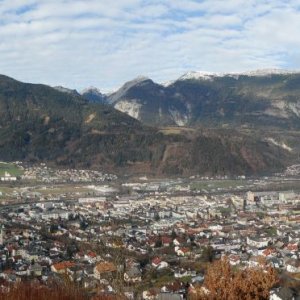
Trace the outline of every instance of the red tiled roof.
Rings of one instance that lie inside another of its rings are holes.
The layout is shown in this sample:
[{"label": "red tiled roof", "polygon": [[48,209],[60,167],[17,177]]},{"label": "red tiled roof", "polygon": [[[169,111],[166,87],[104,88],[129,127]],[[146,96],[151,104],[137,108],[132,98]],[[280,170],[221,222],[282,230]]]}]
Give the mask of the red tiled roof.
[{"label": "red tiled roof", "polygon": [[96,267],[96,269],[98,272],[99,273],[113,272],[117,270],[115,265],[113,263],[109,262],[103,262],[99,263]]},{"label": "red tiled roof", "polygon": [[263,255],[267,256],[275,252],[275,250],[270,248],[268,248],[262,251]]},{"label": "red tiled roof", "polygon": [[163,244],[170,244],[172,241],[173,240],[169,237],[163,236],[162,239],[161,238]]},{"label": "red tiled roof", "polygon": [[160,264],[162,260],[158,257],[156,257],[152,260],[152,264],[159,265]]},{"label": "red tiled roof", "polygon": [[89,251],[87,255],[90,257],[95,258],[97,257],[97,254],[94,252],[90,251],[90,253]]},{"label": "red tiled roof", "polygon": [[297,251],[298,249],[298,245],[296,244],[288,244],[286,247],[287,250],[292,251]]},{"label": "red tiled roof", "polygon": [[74,266],[75,264],[74,262],[66,261],[64,262],[57,263],[53,265],[53,268],[58,271],[66,269]]},{"label": "red tiled roof", "polygon": [[178,250],[180,250],[184,253],[186,253],[190,252],[190,249],[185,247],[183,247]]}]

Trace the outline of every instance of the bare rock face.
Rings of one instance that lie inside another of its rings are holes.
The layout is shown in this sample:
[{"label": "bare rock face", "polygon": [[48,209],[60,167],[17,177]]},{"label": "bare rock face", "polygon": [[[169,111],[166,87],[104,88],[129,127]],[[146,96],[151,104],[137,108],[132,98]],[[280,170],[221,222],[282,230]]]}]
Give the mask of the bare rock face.
[{"label": "bare rock face", "polygon": [[260,70],[241,73],[224,73],[190,72],[173,81],[160,85],[145,77],[140,77],[123,85],[119,90],[108,96],[108,101],[116,108],[136,118],[147,125],[158,126],[196,126],[200,125],[211,126],[237,126],[259,127],[300,128],[300,73],[274,69],[276,70]]}]

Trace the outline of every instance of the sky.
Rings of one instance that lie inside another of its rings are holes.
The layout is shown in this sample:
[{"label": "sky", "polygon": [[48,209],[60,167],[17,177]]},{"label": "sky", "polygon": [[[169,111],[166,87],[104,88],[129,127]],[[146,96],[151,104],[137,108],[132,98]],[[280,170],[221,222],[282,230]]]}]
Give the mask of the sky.
[{"label": "sky", "polygon": [[141,75],[149,77],[158,82],[172,81],[188,71],[233,72],[267,68],[300,69],[300,0],[149,0],[0,0],[0,73],[27,82],[48,84],[53,86],[59,85],[80,90],[90,86],[94,86],[105,92],[117,88],[127,81]]}]

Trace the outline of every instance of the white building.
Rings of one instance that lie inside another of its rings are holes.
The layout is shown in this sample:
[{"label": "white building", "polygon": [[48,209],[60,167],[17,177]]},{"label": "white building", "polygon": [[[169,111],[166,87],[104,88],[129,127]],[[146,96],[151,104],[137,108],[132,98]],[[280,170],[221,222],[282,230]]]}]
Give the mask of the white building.
[{"label": "white building", "polygon": [[0,177],[0,181],[7,182],[16,181],[17,179],[17,177],[13,176],[11,176],[11,174],[7,172],[5,172],[4,176]]}]

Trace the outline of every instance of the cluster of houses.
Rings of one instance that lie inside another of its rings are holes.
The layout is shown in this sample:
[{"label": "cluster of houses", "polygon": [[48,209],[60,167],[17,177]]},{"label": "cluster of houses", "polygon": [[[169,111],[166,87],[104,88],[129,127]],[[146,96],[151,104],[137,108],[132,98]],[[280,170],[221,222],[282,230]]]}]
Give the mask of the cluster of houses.
[{"label": "cluster of houses", "polygon": [[118,178],[117,175],[106,173],[100,171],[90,170],[66,169],[55,169],[48,167],[43,163],[36,166],[22,166],[24,171],[22,177],[21,175],[21,180],[26,181],[31,181],[49,183],[75,183],[96,182],[100,182],[116,180]]},{"label": "cluster of houses", "polygon": [[[300,275],[300,195],[293,192],[278,192],[249,193],[241,195],[222,194],[214,195],[183,196],[181,190],[179,194],[160,194],[154,191],[143,195],[138,194],[79,198],[73,202],[60,201],[31,203],[26,205],[2,207],[0,214],[1,227],[0,232],[0,288],[5,288],[11,283],[34,278],[44,283],[50,280],[65,280],[65,277],[94,295],[105,294],[113,295],[122,292],[129,299],[184,299],[205,281],[205,264],[226,254],[231,265],[237,267],[250,267],[257,266],[262,257],[271,265],[280,271],[280,275],[295,281]],[[273,299],[281,299],[282,289],[290,289],[286,286],[282,286],[271,292]]]}]

